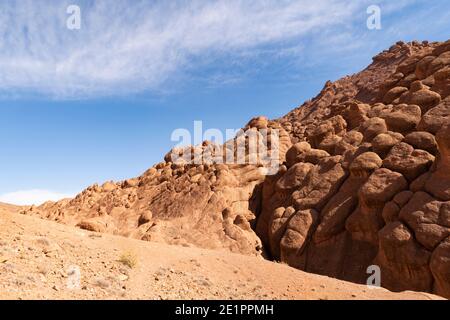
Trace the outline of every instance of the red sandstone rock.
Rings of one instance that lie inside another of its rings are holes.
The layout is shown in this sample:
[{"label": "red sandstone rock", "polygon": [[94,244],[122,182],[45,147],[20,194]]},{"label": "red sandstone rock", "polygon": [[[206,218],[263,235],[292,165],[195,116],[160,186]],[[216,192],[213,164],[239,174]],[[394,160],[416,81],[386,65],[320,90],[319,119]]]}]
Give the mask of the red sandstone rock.
[{"label": "red sandstone rock", "polygon": [[[304,270],[365,284],[367,267],[377,263],[382,269],[382,285],[392,290],[416,290],[433,292],[450,298],[450,68],[450,42],[442,43],[399,43],[374,58],[374,62],[362,72],[326,84],[318,96],[276,121],[257,116],[243,128],[257,134],[260,130],[278,130],[280,139],[279,170],[268,175],[262,164],[188,164],[193,157],[214,150],[214,145],[207,142],[171,152],[159,163],[139,177],[120,183],[107,182],[101,187],[93,185],[74,198],[29,209],[25,213],[39,216],[98,232],[108,232],[144,240],[217,249],[225,249],[245,254],[264,255]],[[190,156],[185,162],[173,163],[172,154],[182,155],[188,151]],[[221,146],[226,154],[236,155],[235,147],[228,145]]]}]

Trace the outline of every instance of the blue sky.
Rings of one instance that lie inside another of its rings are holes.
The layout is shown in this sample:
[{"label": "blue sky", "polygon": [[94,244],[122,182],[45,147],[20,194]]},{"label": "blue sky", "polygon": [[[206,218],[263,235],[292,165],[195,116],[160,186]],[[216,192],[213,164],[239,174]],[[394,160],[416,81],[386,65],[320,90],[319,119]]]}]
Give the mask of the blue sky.
[{"label": "blue sky", "polygon": [[[194,120],[202,120],[204,128],[241,128],[252,116],[265,115],[271,118],[279,117],[317,94],[327,80],[333,80],[360,70],[370,63],[372,56],[399,40],[447,40],[450,27],[450,2],[446,0],[364,1],[357,0],[275,1],[156,1],[123,0],[111,1],[45,1],[20,0],[0,2],[0,201],[31,203],[75,194],[92,183],[123,179],[139,175],[161,159],[177,143],[170,140],[172,131],[178,128],[192,129]],[[366,27],[367,7],[374,4],[381,8],[382,30],[370,30]],[[71,3],[81,7],[81,30],[68,30],[66,9]]]}]

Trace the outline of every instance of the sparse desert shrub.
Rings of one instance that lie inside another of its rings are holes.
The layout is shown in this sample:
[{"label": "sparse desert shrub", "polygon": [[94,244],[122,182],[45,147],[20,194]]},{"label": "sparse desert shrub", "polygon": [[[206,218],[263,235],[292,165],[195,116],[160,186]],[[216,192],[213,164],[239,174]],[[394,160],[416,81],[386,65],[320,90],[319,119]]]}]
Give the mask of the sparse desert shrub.
[{"label": "sparse desert shrub", "polygon": [[137,265],[138,259],[136,255],[134,253],[130,252],[125,252],[123,253],[122,253],[118,261],[124,265],[132,269],[133,268]]}]

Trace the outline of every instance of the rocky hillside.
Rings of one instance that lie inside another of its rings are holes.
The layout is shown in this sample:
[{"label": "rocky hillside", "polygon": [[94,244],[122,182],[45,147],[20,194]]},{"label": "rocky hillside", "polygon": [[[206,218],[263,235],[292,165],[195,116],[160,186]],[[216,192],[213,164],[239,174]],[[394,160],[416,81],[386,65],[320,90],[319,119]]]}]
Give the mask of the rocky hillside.
[{"label": "rocky hillside", "polygon": [[[214,249],[223,248],[246,254],[263,255],[306,271],[364,284],[368,265],[378,265],[382,270],[382,286],[395,291],[410,290],[432,292],[450,298],[450,41],[443,43],[398,43],[375,57],[372,64],[361,72],[326,85],[319,95],[280,119],[270,121],[263,117],[255,118],[246,126],[246,130],[278,129],[280,133],[280,159],[283,163],[277,174],[268,176],[261,165],[174,164],[169,153],[164,161],[137,178],[117,183],[110,182],[89,187],[75,198],[28,209],[23,212],[98,232],[106,232],[138,239]],[[200,148],[208,148],[207,142]]]},{"label": "rocky hillside", "polygon": [[17,212],[19,212],[24,209],[23,208],[19,206],[12,205],[3,203],[0,202],[0,211]]}]

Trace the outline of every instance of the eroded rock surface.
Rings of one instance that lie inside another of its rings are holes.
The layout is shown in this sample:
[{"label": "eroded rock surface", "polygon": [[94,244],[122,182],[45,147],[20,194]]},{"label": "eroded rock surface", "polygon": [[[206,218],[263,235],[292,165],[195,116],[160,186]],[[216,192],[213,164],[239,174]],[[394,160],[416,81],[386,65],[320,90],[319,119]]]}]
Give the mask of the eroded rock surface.
[{"label": "eroded rock surface", "polygon": [[[287,164],[291,167],[308,165],[309,172],[314,172],[314,165],[320,173],[323,185],[332,180],[333,188],[307,188],[299,182],[291,194],[282,193],[273,187],[289,173],[280,172],[278,176],[267,178],[263,186],[262,215],[257,231],[264,243],[268,243],[273,257],[301,269],[357,282],[365,282],[367,266],[379,265],[382,272],[382,285],[392,290],[413,290],[434,292],[449,297],[450,278],[449,274],[450,252],[449,239],[450,193],[450,113],[448,60],[450,44],[408,44],[408,53],[392,65],[390,71],[378,76],[376,86],[372,86],[360,79],[349,86],[349,78],[328,84],[317,98],[290,113],[282,120],[291,122],[288,128],[296,144],[287,154],[295,154]],[[380,64],[392,60],[405,44],[398,44],[374,59],[375,63],[362,73],[367,77],[373,67],[380,70]],[[307,154],[313,150],[329,153],[320,162],[308,160]],[[289,215],[284,215],[282,225],[269,218],[280,214],[279,208],[289,208]],[[276,237],[266,236],[264,220],[269,221],[268,227],[276,230]],[[343,171],[339,172],[324,165],[328,160]],[[337,131],[331,129],[339,116],[343,118]],[[312,148],[301,148],[308,141]],[[305,176],[304,183],[311,181]],[[359,78],[360,74],[349,77]]]},{"label": "eroded rock surface", "polygon": [[[327,83],[319,95],[283,117],[272,121],[262,117],[252,118],[245,130],[280,130],[280,165],[277,171],[269,173],[261,165],[175,164],[169,153],[164,161],[137,178],[118,183],[108,182],[101,186],[91,186],[75,198],[28,209],[25,213],[32,214],[91,230],[118,234],[138,239],[229,250],[246,254],[261,254],[303,270],[361,283],[367,280],[367,266],[380,265],[383,286],[393,290],[416,290],[434,292],[450,299],[450,43],[399,43],[375,57],[371,65],[360,73]],[[212,147],[206,142],[201,146],[191,147],[194,154]],[[234,154],[235,150],[225,145],[223,149]]]}]

